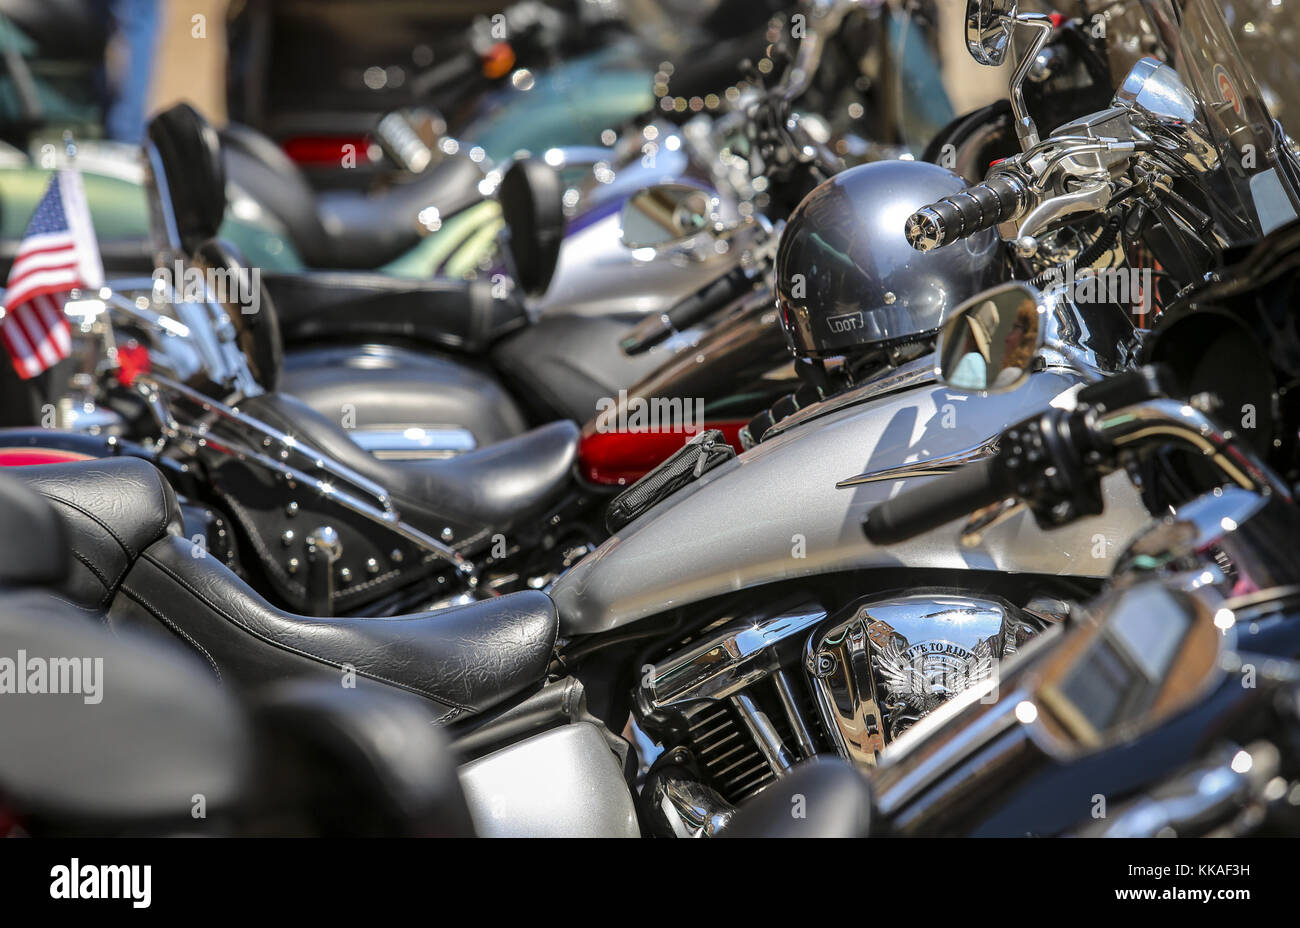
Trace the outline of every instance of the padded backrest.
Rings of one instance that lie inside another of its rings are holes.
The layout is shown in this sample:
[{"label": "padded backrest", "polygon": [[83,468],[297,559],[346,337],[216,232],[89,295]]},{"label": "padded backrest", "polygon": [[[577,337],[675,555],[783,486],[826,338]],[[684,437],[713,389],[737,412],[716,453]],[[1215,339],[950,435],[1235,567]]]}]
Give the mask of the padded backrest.
[{"label": "padded backrest", "polygon": [[330,242],[317,210],[316,194],[300,169],[273,140],[246,125],[232,123],[218,131],[224,164],[229,181],[249,195],[284,224],[295,247],[309,266],[328,266],[331,260]]},{"label": "padded backrest", "polygon": [[563,210],[563,184],[558,171],[539,159],[529,158],[518,161],[509,168],[502,180],[498,193],[498,198],[508,231],[509,251],[515,280],[528,295],[544,294],[553,276],[558,260],[566,222]]},{"label": "padded backrest", "polygon": [[148,123],[144,145],[146,166],[146,186],[156,247],[162,252],[192,254],[204,243],[217,235],[223,219],[226,205],[226,177],[218,135],[200,113],[187,103],[180,103],[155,115]]}]

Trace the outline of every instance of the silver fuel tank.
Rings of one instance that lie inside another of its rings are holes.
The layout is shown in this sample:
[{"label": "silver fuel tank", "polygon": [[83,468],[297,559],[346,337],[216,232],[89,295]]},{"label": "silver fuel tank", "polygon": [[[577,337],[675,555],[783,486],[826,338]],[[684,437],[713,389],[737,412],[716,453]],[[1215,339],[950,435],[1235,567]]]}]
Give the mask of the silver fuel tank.
[{"label": "silver fuel tank", "polygon": [[978,545],[968,548],[958,543],[960,520],[886,549],[871,545],[860,528],[872,506],[931,476],[917,474],[837,486],[846,479],[965,453],[985,443],[1009,425],[1047,407],[1081,379],[1069,372],[1049,370],[1033,374],[1014,392],[979,396],[960,393],[923,376],[902,389],[874,396],[794,426],[706,474],[618,532],[554,583],[551,594],[559,609],[561,635],[602,632],[709,597],[777,581],[837,571],[878,567],[948,568],[1094,577],[1108,576],[1115,555],[1149,518],[1126,474],[1114,474],[1103,483],[1104,513],[1049,533],[1041,531],[1025,511],[987,530]]}]

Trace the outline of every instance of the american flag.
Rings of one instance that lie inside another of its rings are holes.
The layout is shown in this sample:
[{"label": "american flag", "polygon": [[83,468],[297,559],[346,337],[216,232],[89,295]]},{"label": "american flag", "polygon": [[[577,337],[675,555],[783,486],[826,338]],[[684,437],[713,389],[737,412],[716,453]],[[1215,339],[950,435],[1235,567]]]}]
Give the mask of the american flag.
[{"label": "american flag", "polygon": [[76,288],[98,289],[103,283],[103,269],[80,176],[74,169],[61,169],[53,175],[49,188],[35,210],[10,271],[0,310],[0,333],[20,378],[33,378],[70,354],[71,344],[70,332],[62,310],[63,297]]}]

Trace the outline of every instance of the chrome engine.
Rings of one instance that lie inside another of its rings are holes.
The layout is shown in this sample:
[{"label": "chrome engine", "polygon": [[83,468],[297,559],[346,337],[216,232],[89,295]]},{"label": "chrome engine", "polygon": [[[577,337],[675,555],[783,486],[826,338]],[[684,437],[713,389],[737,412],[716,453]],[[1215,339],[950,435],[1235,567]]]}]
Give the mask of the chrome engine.
[{"label": "chrome engine", "polygon": [[1050,621],[995,597],[929,592],[861,599],[831,614],[815,603],[800,602],[728,619],[647,669],[635,699],[638,726],[665,749],[647,774],[646,795],[654,822],[664,833],[682,836],[708,835],[725,825],[734,807],[814,754],[834,752],[862,766],[874,766],[880,750],[918,720],[966,688],[996,677],[998,660],[1015,650]]}]

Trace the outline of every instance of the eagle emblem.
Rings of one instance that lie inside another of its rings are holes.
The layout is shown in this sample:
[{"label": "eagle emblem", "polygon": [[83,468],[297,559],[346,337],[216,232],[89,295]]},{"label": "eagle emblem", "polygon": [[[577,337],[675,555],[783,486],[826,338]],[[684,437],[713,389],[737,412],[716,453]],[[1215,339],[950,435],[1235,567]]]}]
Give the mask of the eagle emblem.
[{"label": "eagle emblem", "polygon": [[915,721],[971,686],[989,679],[993,674],[997,655],[991,638],[981,639],[970,649],[944,639],[928,639],[912,644],[883,622],[872,622],[868,627],[868,637],[871,642],[872,662],[895,728],[902,722]]}]

